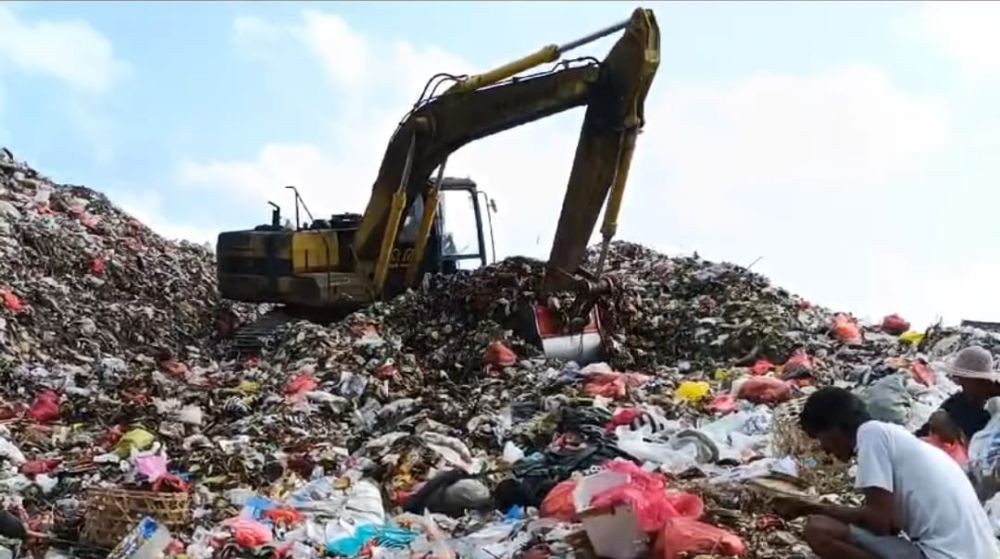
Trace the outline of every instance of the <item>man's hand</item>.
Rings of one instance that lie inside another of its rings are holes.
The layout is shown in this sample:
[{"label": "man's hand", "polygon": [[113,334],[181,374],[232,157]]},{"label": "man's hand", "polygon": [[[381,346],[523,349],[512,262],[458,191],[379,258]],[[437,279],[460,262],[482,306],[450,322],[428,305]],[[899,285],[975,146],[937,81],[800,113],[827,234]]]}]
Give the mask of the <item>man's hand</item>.
[{"label": "man's hand", "polygon": [[802,499],[791,497],[777,497],[771,502],[776,513],[780,516],[787,519],[793,519],[816,513],[819,507],[816,503]]}]

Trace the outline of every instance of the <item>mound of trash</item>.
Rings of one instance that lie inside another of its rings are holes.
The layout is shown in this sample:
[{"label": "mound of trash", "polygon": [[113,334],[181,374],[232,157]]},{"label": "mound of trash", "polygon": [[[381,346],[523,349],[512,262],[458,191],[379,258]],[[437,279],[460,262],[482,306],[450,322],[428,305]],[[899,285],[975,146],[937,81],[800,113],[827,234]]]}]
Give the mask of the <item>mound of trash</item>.
[{"label": "mound of trash", "polygon": [[[846,504],[857,503],[843,467],[828,462],[797,428],[797,405],[816,387],[836,382],[855,389],[879,418],[917,428],[956,387],[933,366],[936,360],[972,343],[1000,352],[1000,334],[971,327],[936,327],[917,333],[899,316],[874,326],[809,303],[742,267],[662,254],[632,243],[614,243],[607,263],[618,289],[599,303],[606,332],[606,363],[580,364],[546,359],[532,341],[518,337],[525,305],[535,301],[543,265],[516,257],[479,270],[426,278],[421,287],[326,326],[302,321],[285,324],[261,355],[231,359],[214,337],[217,298],[211,254],[200,247],[166,241],[112,206],[101,194],[81,187],[56,185],[0,152],[0,382],[0,509],[0,547],[48,547],[48,557],[322,557],[439,557],[525,559],[546,556],[807,558],[800,521],[779,519],[768,505],[775,494],[825,495]],[[32,531],[33,537],[6,528],[11,522]],[[234,307],[252,320],[256,309]]]},{"label": "mound of trash", "polygon": [[0,363],[90,363],[103,357],[125,357],[140,348],[151,354],[160,351],[176,351],[190,345],[204,347],[214,330],[214,309],[219,302],[215,284],[215,262],[210,250],[190,243],[168,241],[110,203],[105,196],[86,187],[56,184],[15,158],[5,149],[0,150],[0,297]]}]

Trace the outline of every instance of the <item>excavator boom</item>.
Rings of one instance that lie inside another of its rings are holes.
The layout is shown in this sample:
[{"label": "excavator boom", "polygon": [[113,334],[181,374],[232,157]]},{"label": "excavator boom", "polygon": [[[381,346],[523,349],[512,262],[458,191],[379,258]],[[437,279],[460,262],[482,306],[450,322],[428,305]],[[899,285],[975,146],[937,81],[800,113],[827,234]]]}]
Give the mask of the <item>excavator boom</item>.
[{"label": "excavator boom", "polygon": [[[401,216],[416,196],[426,192],[433,170],[445,164],[449,155],[465,144],[579,106],[587,108],[550,256],[545,289],[564,289],[580,267],[603,204],[610,197],[602,231],[608,241],[614,232],[637,133],[644,123],[643,104],[659,63],[659,31],[652,10],[636,9],[626,23],[610,27],[561,47],[551,46],[489,72],[460,81],[443,94],[416,107],[398,127],[387,148],[366,209],[353,242],[353,250],[360,267],[367,266],[378,291],[387,250],[391,250]],[[557,58],[562,52],[625,27],[625,32],[601,63],[589,58],[576,65],[564,63],[550,72],[498,82],[506,76]]]}]

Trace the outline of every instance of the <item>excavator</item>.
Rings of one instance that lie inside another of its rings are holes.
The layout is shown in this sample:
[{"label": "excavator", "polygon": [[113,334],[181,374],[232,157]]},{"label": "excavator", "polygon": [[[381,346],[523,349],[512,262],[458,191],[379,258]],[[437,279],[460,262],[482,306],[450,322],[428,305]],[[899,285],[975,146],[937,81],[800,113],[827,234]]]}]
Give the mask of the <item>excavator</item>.
[{"label": "excavator", "polygon": [[[644,103],[659,64],[659,29],[652,10],[637,8],[628,19],[562,45],[555,44],[481,74],[466,76],[439,74],[430,79],[410,112],[402,120],[389,141],[364,214],[339,214],[304,225],[298,222],[300,199],[296,191],[294,227],[281,225],[280,208],[273,204],[271,224],[249,230],[220,233],[217,244],[218,280],[221,295],[228,300],[278,304],[286,316],[335,319],[379,300],[388,299],[417,284],[425,274],[455,272],[462,260],[486,261],[480,193],[474,180],[445,177],[449,155],[468,143],[578,107],[587,107],[560,214],[529,331],[523,335],[538,342],[549,356],[592,361],[601,344],[600,321],[594,302],[615,289],[613,279],[602,276],[609,245],[617,230],[618,217],[637,137],[644,124]],[[443,198],[455,194],[468,197],[475,212],[477,252],[455,251],[442,214]],[[593,58],[563,59],[565,53],[619,31],[621,35],[601,62]],[[588,245],[603,207],[602,241],[595,270],[584,269]],[[547,303],[555,293],[574,293],[574,303],[556,313]],[[252,338],[268,326],[245,329]],[[525,73],[546,64],[555,64],[547,70]]]}]

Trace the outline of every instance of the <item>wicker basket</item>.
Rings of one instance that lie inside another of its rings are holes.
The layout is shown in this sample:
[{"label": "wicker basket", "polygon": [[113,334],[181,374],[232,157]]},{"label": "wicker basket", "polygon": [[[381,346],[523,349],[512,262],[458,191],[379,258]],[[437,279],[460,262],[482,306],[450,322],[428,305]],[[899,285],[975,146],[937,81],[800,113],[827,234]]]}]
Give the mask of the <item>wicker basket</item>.
[{"label": "wicker basket", "polygon": [[111,549],[145,516],[153,518],[172,531],[183,530],[191,524],[190,497],[188,493],[160,493],[114,489],[92,489],[87,492],[87,512],[83,534],[84,541],[90,544]]},{"label": "wicker basket", "polygon": [[809,485],[816,487],[820,493],[835,491],[850,483],[848,474],[849,464],[838,461],[822,450],[817,442],[806,435],[799,425],[799,415],[806,399],[800,398],[781,405],[775,411],[772,432],[772,448],[778,456],[794,456],[804,467],[800,468],[800,478]]}]

